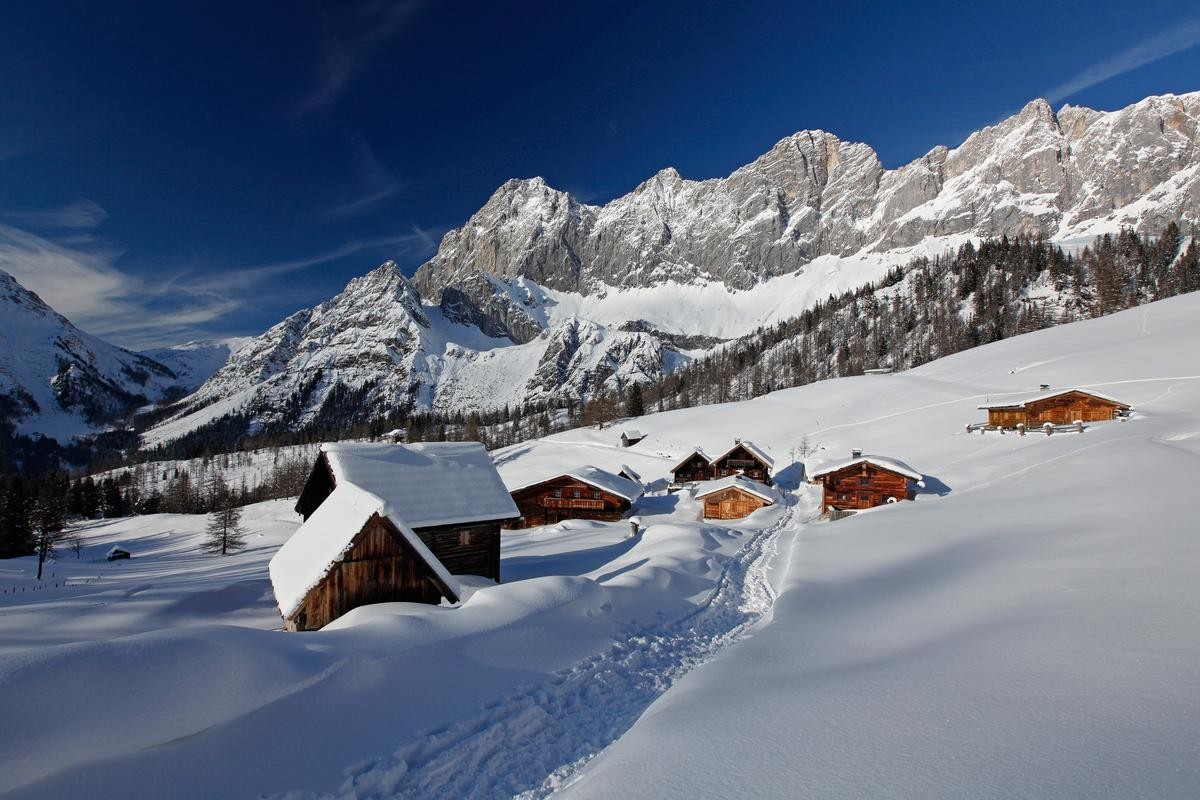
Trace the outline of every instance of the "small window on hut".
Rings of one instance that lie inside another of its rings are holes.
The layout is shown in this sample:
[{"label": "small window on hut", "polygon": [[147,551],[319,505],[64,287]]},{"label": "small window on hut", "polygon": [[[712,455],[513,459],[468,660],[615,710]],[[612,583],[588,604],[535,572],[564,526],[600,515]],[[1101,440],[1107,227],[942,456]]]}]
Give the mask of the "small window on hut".
[{"label": "small window on hut", "polygon": [[460,546],[469,546],[471,543],[471,532],[463,531],[459,533],[458,538],[458,542]]},{"label": "small window on hut", "polygon": [[859,486],[869,486],[871,483],[871,478],[867,476],[863,476],[859,478]]},{"label": "small window on hut", "polygon": [[865,502],[870,502],[871,498],[870,493],[866,492],[860,492],[859,497],[860,501]]},{"label": "small window on hut", "polygon": [[555,489],[553,492],[553,496],[557,498],[561,498],[562,496],[562,490],[560,489]]},{"label": "small window on hut", "polygon": [[573,490],[573,499],[579,499],[581,496],[580,490]]},{"label": "small window on hut", "polygon": [[592,492],[593,499],[597,500],[601,499],[601,492],[597,490]]}]

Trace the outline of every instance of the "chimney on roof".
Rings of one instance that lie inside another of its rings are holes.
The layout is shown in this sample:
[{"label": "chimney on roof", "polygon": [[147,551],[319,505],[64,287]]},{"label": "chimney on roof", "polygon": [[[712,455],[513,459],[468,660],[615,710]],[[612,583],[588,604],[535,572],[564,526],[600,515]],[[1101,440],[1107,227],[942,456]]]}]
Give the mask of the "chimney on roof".
[{"label": "chimney on roof", "polygon": [[740,439],[742,438],[735,438],[734,441],[735,441],[735,445],[740,445],[742,440]]},{"label": "chimney on roof", "polygon": [[1039,386],[1040,391],[1045,391],[1049,389],[1051,385],[1043,383]]},{"label": "chimney on roof", "polygon": [[856,459],[860,458],[862,455],[862,450],[859,448],[851,448],[851,458]]}]

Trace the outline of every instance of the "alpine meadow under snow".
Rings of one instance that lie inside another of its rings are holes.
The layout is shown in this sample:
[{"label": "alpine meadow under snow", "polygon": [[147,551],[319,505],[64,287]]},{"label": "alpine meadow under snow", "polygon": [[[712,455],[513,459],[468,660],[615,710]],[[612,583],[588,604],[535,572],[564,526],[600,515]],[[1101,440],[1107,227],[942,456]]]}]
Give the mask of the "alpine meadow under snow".
[{"label": "alpine meadow under snow", "polygon": [[[245,508],[249,548],[224,560],[198,554],[203,517],[161,514],[78,524],[83,551],[59,556],[50,579],[36,585],[34,557],[0,561],[0,693],[7,713],[0,737],[0,791],[14,798],[267,797],[932,797],[1190,798],[1200,783],[1200,591],[1192,487],[1200,469],[1200,355],[1195,346],[1200,294],[1192,293],[1106,316],[1009,338],[898,373],[831,379],[749,400],[645,415],[635,425],[647,437],[630,449],[618,446],[619,427],[573,429],[492,453],[508,488],[589,465],[615,472],[628,463],[650,487],[632,508],[641,524],[575,521],[503,534],[502,585],[460,579],[464,597],[458,605],[380,604],[357,608],[317,633],[283,634],[267,577],[267,561],[300,523],[287,499]],[[722,453],[736,437],[752,440],[773,459],[780,501],[739,521],[706,522],[689,490],[667,493],[668,470],[695,447]],[[848,458],[852,449],[898,460],[923,477],[916,498],[832,522],[819,520],[820,491],[803,480],[804,464]],[[1041,386],[1092,389],[1132,405],[1130,419],[1088,424],[1081,433],[967,432],[983,404],[1036,391]],[[128,561],[104,561],[114,543],[134,554]]]}]

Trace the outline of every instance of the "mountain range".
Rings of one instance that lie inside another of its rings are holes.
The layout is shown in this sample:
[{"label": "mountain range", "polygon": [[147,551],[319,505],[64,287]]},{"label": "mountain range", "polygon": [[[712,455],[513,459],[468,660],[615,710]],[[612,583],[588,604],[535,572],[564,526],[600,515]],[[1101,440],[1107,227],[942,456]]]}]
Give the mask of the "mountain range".
[{"label": "mountain range", "polygon": [[[890,268],[982,238],[1029,235],[1075,246],[1125,227],[1156,234],[1167,222],[1200,223],[1200,92],[1151,97],[1113,113],[1034,100],[1017,113],[974,133],[955,149],[939,146],[905,166],[887,170],[871,147],[818,130],[794,133],[730,176],[694,182],[667,168],[605,205],[590,205],[538,178],[506,181],[464,225],[445,234],[435,255],[408,279],[392,261],[353,281],[335,298],[292,315],[258,336],[240,343],[217,370],[144,437],[147,445],[170,441],[231,414],[248,430],[306,427],[348,403],[368,414],[410,409],[466,412],[532,403],[563,403],[659,377],[758,327],[796,316],[825,297],[880,279]],[[165,374],[140,361],[129,367],[143,384],[127,377],[121,354],[98,356],[97,371],[133,397],[162,398],[159,383],[182,384],[180,362],[161,352],[137,356],[168,370]],[[19,377],[6,391],[19,417],[31,386]],[[118,394],[100,380],[95,391],[102,407]],[[221,359],[214,360],[191,370],[194,377]],[[39,396],[38,406],[61,402]]]}]

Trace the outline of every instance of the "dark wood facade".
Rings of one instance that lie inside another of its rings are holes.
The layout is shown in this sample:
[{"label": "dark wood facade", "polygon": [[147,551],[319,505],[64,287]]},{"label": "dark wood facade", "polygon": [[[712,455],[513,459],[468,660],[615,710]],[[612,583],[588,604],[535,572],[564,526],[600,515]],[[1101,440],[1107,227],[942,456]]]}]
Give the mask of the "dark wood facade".
[{"label": "dark wood facade", "polygon": [[709,466],[709,460],[703,453],[695,452],[677,466],[673,472],[673,479],[675,483],[686,483],[703,481],[711,478]]},{"label": "dark wood facade", "polygon": [[709,479],[715,479],[740,474],[750,479],[771,486],[770,466],[748,448],[739,443],[731,450],[711,463]]},{"label": "dark wood facade", "polygon": [[992,427],[1013,428],[1020,424],[1030,428],[1042,426],[1047,423],[1058,425],[1067,425],[1078,421],[1091,422],[1112,420],[1129,409],[1128,405],[1077,390],[1072,390],[1056,395],[1026,402],[1020,405],[988,408],[988,425]]},{"label": "dark wood facade", "polygon": [[295,631],[319,629],[355,607],[374,603],[403,601],[437,604],[444,597],[455,603],[459,599],[453,590],[440,580],[436,573],[388,519],[375,513],[356,536],[344,558],[333,565],[318,585],[309,592],[300,607],[285,620],[285,628]]},{"label": "dark wood facade", "polygon": [[823,475],[816,479],[823,487],[823,513],[834,509],[867,509],[893,501],[911,499],[914,495],[910,478],[866,461],[849,465],[841,470]]},{"label": "dark wood facade", "polygon": [[464,574],[482,576],[500,583],[500,521],[419,528],[413,529],[420,539],[441,562],[451,574],[458,575]]},{"label": "dark wood facade", "polygon": [[724,520],[742,518],[771,503],[759,496],[736,487],[730,487],[704,497],[704,518],[709,519],[719,519]]},{"label": "dark wood facade", "polygon": [[590,519],[606,521],[617,521],[631,508],[631,501],[571,476],[561,476],[512,492],[512,497],[521,513],[521,521],[513,527],[530,527],[551,524],[570,519]]}]

